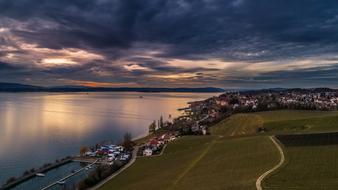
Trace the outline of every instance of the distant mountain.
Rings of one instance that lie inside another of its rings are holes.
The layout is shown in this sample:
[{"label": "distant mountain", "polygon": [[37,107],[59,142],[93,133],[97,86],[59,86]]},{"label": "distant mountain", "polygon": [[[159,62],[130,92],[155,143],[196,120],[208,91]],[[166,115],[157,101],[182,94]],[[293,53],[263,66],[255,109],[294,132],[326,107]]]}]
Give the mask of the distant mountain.
[{"label": "distant mountain", "polygon": [[37,91],[41,91],[45,88],[37,86],[29,85],[14,83],[4,83],[0,82],[0,92],[26,92],[30,91],[31,92]]},{"label": "distant mountain", "polygon": [[118,87],[114,88],[110,87],[94,87],[82,86],[70,85],[49,87],[45,87],[29,85],[16,83],[8,83],[0,82],[0,92],[193,92],[197,93],[202,92],[234,92],[240,92],[245,94],[258,93],[293,92],[306,93],[334,92],[338,93],[338,89],[324,88],[326,87],[320,88],[279,88],[261,89],[257,90],[249,89],[230,89],[226,90],[219,88],[212,87],[194,88],[158,88],[138,87],[140,88],[134,87]]},{"label": "distant mountain", "polygon": [[48,91],[57,92],[224,92],[224,90],[223,89],[210,87],[204,88],[141,88],[121,87],[117,88],[99,87],[65,87],[62,88],[58,87],[51,87],[53,88],[48,88]]},{"label": "distant mountain", "polygon": [[197,88],[139,88],[121,87],[117,88],[99,87],[76,86],[66,86],[44,87],[36,86],[14,83],[0,83],[0,92],[224,92],[224,89],[211,87]]},{"label": "distant mountain", "polygon": [[54,89],[59,88],[89,88],[87,86],[73,85],[65,85],[61,86],[56,86],[50,87]]},{"label": "distant mountain", "polygon": [[253,90],[249,90],[241,91],[241,93],[246,94],[250,94],[275,93],[315,93],[330,92],[334,92],[338,93],[338,89],[334,89],[328,88],[322,87],[324,88],[275,88],[265,89]]}]

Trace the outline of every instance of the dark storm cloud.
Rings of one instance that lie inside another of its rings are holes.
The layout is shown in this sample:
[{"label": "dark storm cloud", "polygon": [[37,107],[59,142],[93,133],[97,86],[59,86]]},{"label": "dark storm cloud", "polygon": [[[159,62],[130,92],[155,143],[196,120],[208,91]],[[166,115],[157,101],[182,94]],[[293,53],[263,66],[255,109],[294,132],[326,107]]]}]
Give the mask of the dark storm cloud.
[{"label": "dark storm cloud", "polygon": [[3,71],[14,70],[18,69],[18,67],[14,66],[11,64],[0,62],[0,71]]},{"label": "dark storm cloud", "polygon": [[[56,1],[44,0],[0,0],[0,27],[9,27],[12,34],[24,42],[35,43],[42,47],[54,49],[75,48],[85,49],[105,55],[106,59],[117,60],[134,54],[135,44],[144,44],[144,51],[153,46],[160,45],[164,46],[153,58],[199,60],[218,59],[226,61],[241,61],[252,62],[273,61],[287,59],[298,59],[335,54],[338,50],[338,1],[330,0],[273,0],[147,0],[60,0]],[[148,74],[150,70],[135,70],[127,72],[119,65],[112,65],[108,63],[98,63],[66,68],[47,69],[43,72],[60,76],[75,73],[100,71],[111,72],[121,81]],[[221,83],[225,80],[210,75],[203,75],[204,72],[215,72],[219,69],[208,68],[197,66],[193,68],[175,67],[167,63],[166,60],[135,58],[132,61],[139,65],[159,74],[200,73],[197,78]],[[279,78],[310,79],[309,75],[321,77],[326,73],[333,75],[332,70],[321,70],[316,71],[298,70],[290,72],[283,71],[262,75],[251,79],[259,82],[266,80],[275,81]],[[21,26],[14,26],[4,19],[12,19],[21,23]],[[0,44],[10,43],[0,36]],[[246,81],[245,76],[237,76],[240,81]],[[4,52],[0,53],[0,57],[5,56]],[[137,49],[142,50],[142,46]]]},{"label": "dark storm cloud", "polygon": [[[200,53],[213,53],[225,59],[253,59],[253,56],[245,56],[237,53],[258,53],[262,51],[268,52],[266,57],[270,59],[281,56],[296,56],[301,53],[293,50],[304,51],[307,45],[326,45],[335,44],[338,40],[337,17],[338,11],[334,8],[338,6],[338,1],[327,1],[311,0],[293,1],[277,0],[273,2],[266,0],[251,1],[247,0],[238,1],[202,0],[187,1],[183,0],[159,0],[149,1],[127,0],[99,0],[95,1],[89,0],[74,1],[20,0],[15,1],[3,0],[0,3],[0,15],[7,17],[27,21],[33,18],[55,22],[59,26],[55,28],[40,28],[32,24],[30,30],[13,30],[14,33],[29,41],[37,42],[43,47],[56,48],[88,46],[94,48],[128,48],[132,42],[141,41],[151,43],[162,43],[171,45],[175,47],[166,52],[167,56],[190,57],[192,58]],[[336,45],[328,50],[331,51],[337,50]],[[254,59],[266,58],[264,54],[259,57]]]},{"label": "dark storm cloud", "polygon": [[323,87],[323,86],[336,88],[336,81],[338,81],[338,65],[334,65],[330,66],[322,66],[314,68],[309,68],[293,70],[268,72],[255,76],[248,77],[242,76],[232,76],[223,80],[223,83],[230,84],[230,86],[234,86],[238,87],[239,86],[249,88],[261,88],[262,86],[271,87],[292,87],[297,88],[301,87],[305,88],[316,87]]},{"label": "dark storm cloud", "polygon": [[[192,68],[188,68],[173,66],[171,66],[168,62],[164,61],[157,60],[150,58],[135,57],[133,58],[128,59],[128,61],[139,63],[138,65],[149,69],[153,71],[155,71],[159,73],[168,74],[188,73],[192,73],[206,71],[204,72],[211,71],[219,71],[219,69],[209,68],[196,67]],[[137,71],[140,73],[147,73],[150,71],[141,71],[143,72]],[[129,64],[129,66],[133,65],[134,64]]]}]

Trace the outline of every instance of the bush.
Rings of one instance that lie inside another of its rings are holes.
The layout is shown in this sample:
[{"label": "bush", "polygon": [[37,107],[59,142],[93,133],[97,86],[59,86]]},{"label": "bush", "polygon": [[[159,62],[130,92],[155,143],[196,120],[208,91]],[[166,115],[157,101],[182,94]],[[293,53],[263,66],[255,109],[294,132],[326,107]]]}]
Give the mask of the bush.
[{"label": "bush", "polygon": [[53,164],[49,163],[44,164],[41,168],[45,168],[51,166]]},{"label": "bush", "polygon": [[9,178],[6,182],[6,184],[12,183],[12,182],[16,181],[16,178],[14,177]]},{"label": "bush", "polygon": [[23,177],[24,176],[31,174],[32,173],[28,170],[27,170],[23,173]]},{"label": "bush", "polygon": [[123,164],[118,162],[115,162],[117,163],[111,166],[107,165],[101,165],[97,167],[94,171],[90,172],[90,173],[87,178],[81,181],[77,184],[77,188],[80,190],[88,189],[88,188],[93,186],[97,184],[101,181],[109,176],[115,172],[119,169],[120,169]]}]

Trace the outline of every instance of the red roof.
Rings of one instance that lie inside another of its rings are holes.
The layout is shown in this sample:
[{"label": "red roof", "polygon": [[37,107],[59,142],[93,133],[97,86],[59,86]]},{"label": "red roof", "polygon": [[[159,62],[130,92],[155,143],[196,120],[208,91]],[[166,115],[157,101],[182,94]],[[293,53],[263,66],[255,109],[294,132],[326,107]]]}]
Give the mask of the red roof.
[{"label": "red roof", "polygon": [[153,139],[149,141],[149,144],[152,145],[157,145],[158,144],[158,140],[157,139]]}]

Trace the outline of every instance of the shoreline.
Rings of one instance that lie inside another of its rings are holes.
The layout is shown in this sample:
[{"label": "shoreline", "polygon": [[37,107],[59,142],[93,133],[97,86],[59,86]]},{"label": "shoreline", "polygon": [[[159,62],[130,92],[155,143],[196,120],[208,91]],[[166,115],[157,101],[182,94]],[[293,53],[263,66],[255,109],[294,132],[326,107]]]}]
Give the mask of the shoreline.
[{"label": "shoreline", "polygon": [[70,157],[63,161],[61,161],[57,163],[52,164],[52,165],[45,168],[39,169],[38,169],[30,174],[29,174],[25,176],[21,176],[19,177],[14,181],[10,183],[6,184],[6,181],[0,188],[0,190],[8,190],[32,178],[36,177],[36,174],[39,173],[44,173],[56,168],[60,167],[71,162],[72,162],[73,158],[74,157]]}]

